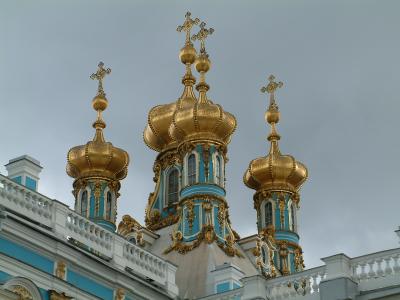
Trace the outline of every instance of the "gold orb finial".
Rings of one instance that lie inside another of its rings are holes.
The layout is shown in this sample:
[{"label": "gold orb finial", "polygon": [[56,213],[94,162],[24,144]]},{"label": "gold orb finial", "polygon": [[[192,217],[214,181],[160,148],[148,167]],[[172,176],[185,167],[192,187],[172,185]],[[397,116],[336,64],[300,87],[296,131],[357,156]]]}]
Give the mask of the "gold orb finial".
[{"label": "gold orb finial", "polygon": [[97,71],[89,77],[93,80],[98,80],[98,88],[97,93],[92,102],[92,104],[93,108],[97,111],[103,111],[107,108],[108,102],[106,98],[106,95],[103,88],[103,80],[105,76],[111,73],[111,69],[109,68],[104,68],[104,64],[103,62],[99,62]]},{"label": "gold orb finial", "polygon": [[199,24],[200,20],[197,18],[193,19],[191,18],[191,14],[192,13],[188,12],[185,15],[185,20],[183,24],[177,27],[177,31],[180,32],[184,31],[186,33],[185,44],[183,48],[181,50],[179,55],[181,62],[185,64],[185,65],[189,64],[193,64],[195,60],[197,55],[196,51],[191,42],[191,37],[190,33],[193,26]]}]

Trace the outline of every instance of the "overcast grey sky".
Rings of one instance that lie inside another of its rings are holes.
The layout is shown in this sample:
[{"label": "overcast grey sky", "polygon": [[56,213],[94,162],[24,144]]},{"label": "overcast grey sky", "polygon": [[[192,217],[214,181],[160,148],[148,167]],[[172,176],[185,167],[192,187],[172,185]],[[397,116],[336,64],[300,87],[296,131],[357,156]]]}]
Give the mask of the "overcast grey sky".
[{"label": "overcast grey sky", "polygon": [[[285,86],[276,94],[282,117],[277,129],[282,137],[280,146],[283,153],[291,154],[307,165],[310,175],[301,192],[300,233],[307,268],[321,264],[318,258],[341,252],[354,256],[399,246],[394,231],[400,223],[399,178],[400,162],[399,103],[400,1],[117,1],[2,1],[0,5],[0,120],[1,134],[0,161],[2,165],[12,158],[26,153],[40,160],[44,168],[41,176],[40,191],[73,207],[72,180],[65,172],[66,154],[70,147],[85,143],[93,137],[94,130],[90,127],[96,116],[90,105],[96,90],[96,83],[88,79],[101,59],[113,72],[104,82],[110,105],[103,115],[108,125],[104,136],[115,145],[128,151],[131,157],[128,177],[123,181],[118,210],[120,216],[130,213],[142,223],[148,195],[154,188],[152,168],[156,153],[145,146],[142,135],[149,109],[155,105],[175,101],[183,89],[179,81],[185,70],[178,58],[178,52],[184,41],[184,35],[175,32],[189,10],[216,30],[206,43],[213,65],[207,77],[211,89],[208,96],[238,118],[238,128],[229,147],[230,160],[227,169],[227,199],[234,228],[243,236],[257,232],[251,191],[242,184],[242,176],[250,160],[266,154],[268,147],[266,139],[269,129],[263,120],[268,98],[258,91],[272,72]],[[6,174],[1,165],[0,172]]]}]

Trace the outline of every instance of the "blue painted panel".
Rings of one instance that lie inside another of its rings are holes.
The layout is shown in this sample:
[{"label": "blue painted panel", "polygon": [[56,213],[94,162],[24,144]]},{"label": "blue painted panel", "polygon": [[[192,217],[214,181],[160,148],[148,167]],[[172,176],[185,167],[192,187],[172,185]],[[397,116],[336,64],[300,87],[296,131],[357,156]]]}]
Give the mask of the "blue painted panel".
[{"label": "blue painted panel", "polygon": [[25,186],[30,189],[32,190],[36,190],[37,186],[37,184],[36,180],[33,179],[28,176],[26,176],[25,182]]},{"label": "blue painted panel", "polygon": [[[199,205],[195,205],[193,209],[194,213],[194,217],[192,229],[191,231],[190,229],[188,220],[185,216],[184,220],[184,241],[190,241],[196,238],[196,236],[193,237],[188,239],[186,238],[185,237],[189,236],[196,235],[199,233],[200,229],[200,218],[199,220],[200,214],[200,207]],[[187,210],[185,210],[185,215],[187,212]]]},{"label": "blue painted panel", "polygon": [[197,145],[196,150],[199,156],[199,181],[200,183],[204,183],[205,181],[205,172],[203,156],[203,150],[201,146],[202,145]]},{"label": "blue painted panel", "polygon": [[17,176],[17,177],[12,178],[13,181],[19,184],[22,184],[22,177],[21,176]]},{"label": "blue painted panel", "polygon": [[229,282],[226,282],[218,284],[216,289],[217,289],[216,293],[222,293],[230,290],[230,284]]},{"label": "blue painted panel", "polygon": [[278,240],[287,240],[298,244],[299,240],[298,236],[294,233],[288,232],[276,231],[275,234],[275,238]]},{"label": "blue painted panel", "polygon": [[236,289],[241,287],[241,285],[235,282],[233,282],[233,289]]},{"label": "blue painted panel", "polygon": [[39,287],[39,291],[41,295],[43,300],[50,300],[49,292],[47,290],[40,288]]},{"label": "blue painted panel", "polygon": [[275,210],[275,228],[280,228],[281,224],[280,226],[280,214],[279,209],[276,203],[275,205],[276,209]]},{"label": "blue painted panel", "polygon": [[221,226],[220,225],[218,219],[218,214],[219,208],[217,207],[212,208],[214,209],[214,218],[213,222],[214,222],[215,231],[217,234],[217,236],[219,236],[223,238],[224,238]]},{"label": "blue painted panel", "polygon": [[67,281],[78,288],[94,295],[102,299],[107,300],[113,300],[113,290],[106,287],[98,283],[91,279],[81,275],[73,271],[69,270],[67,270]]},{"label": "blue painted panel", "polygon": [[10,279],[12,278],[12,276],[4,272],[0,271],[0,284],[4,284],[5,283]]},{"label": "blue painted panel", "polygon": [[47,258],[36,253],[31,250],[19,245],[4,238],[0,237],[0,252],[23,262],[45,272],[53,275],[54,262]]},{"label": "blue painted panel", "polygon": [[216,195],[224,197],[225,195],[225,190],[219,186],[218,185],[210,184],[195,184],[197,185],[188,186],[181,190],[181,197],[185,197],[197,194],[207,194]]},{"label": "blue painted panel", "polygon": [[116,226],[116,225],[110,222],[103,220],[97,220],[94,222],[99,225],[108,230],[112,232],[115,232]]}]

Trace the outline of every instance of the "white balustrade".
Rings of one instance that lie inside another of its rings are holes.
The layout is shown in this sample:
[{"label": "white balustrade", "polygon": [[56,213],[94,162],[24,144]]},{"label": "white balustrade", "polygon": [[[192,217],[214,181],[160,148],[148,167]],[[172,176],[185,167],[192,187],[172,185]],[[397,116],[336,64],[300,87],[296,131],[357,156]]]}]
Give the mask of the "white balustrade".
[{"label": "white balustrade", "polygon": [[41,225],[40,230],[51,231],[59,238],[63,238],[68,241],[83,249],[91,252],[109,260],[114,266],[125,273],[127,267],[142,277],[146,277],[154,281],[159,286],[167,290],[167,292],[174,296],[178,295],[178,291],[175,281],[176,266],[127,241],[115,233],[111,232],[82,216],[78,214],[62,203],[48,198],[19,184],[0,174],[0,208],[2,207],[6,210]]},{"label": "white balustrade", "polygon": [[222,293],[221,293],[210,295],[199,299],[204,300],[241,300],[243,295],[243,288],[238,288]]},{"label": "white balustrade", "polygon": [[166,281],[167,265],[166,261],[135,245],[130,242],[126,242],[123,247],[123,256],[126,258],[127,262],[126,266],[132,270],[138,273],[148,277],[158,282],[163,283]]},{"label": "white balustrade", "polygon": [[0,174],[0,205],[5,207],[24,217],[26,217],[40,224],[51,227],[52,221],[52,200],[11,180],[7,177]]},{"label": "white balustrade", "polygon": [[267,294],[271,300],[286,299],[294,299],[298,297],[302,297],[304,299],[319,299],[319,283],[324,279],[326,275],[326,271],[325,266],[319,267],[292,274],[287,276],[283,276],[268,280],[267,280],[266,284],[267,290]]},{"label": "white balustrade", "polygon": [[392,249],[362,256],[351,259],[350,262],[352,273],[352,278],[359,283],[359,290],[369,290],[375,288],[382,288],[396,284],[400,284],[400,247],[395,249]]},{"label": "white balustrade", "polygon": [[98,252],[104,256],[111,258],[112,256],[112,248],[113,238],[114,234],[100,226],[94,223],[74,212],[70,211],[67,215],[65,226],[66,229],[65,232],[66,237],[71,238],[78,242],[85,247],[91,248],[90,250]]}]

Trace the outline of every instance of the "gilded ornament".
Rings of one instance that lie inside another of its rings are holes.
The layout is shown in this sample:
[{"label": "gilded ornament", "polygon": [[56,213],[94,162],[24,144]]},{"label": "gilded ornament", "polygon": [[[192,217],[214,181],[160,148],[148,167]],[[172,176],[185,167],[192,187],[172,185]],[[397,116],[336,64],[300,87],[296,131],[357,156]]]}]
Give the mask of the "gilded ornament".
[{"label": "gilded ornament", "polygon": [[195,216],[194,209],[194,205],[193,201],[188,201],[186,205],[187,210],[186,217],[188,221],[189,226],[189,230],[192,231],[193,227],[193,224]]},{"label": "gilded ornament", "polygon": [[283,229],[284,229],[285,225],[284,219],[285,220],[284,216],[285,206],[285,201],[284,196],[281,195],[283,194],[280,194],[279,199],[280,218],[280,228]]},{"label": "gilded ornament", "polygon": [[121,288],[118,288],[115,293],[115,300],[124,300],[125,298],[125,290]]},{"label": "gilded ornament", "polygon": [[121,222],[118,225],[118,227],[117,232],[121,235],[125,237],[130,233],[141,229],[142,227],[139,222],[135,220],[135,219],[128,215],[124,215],[122,218]]},{"label": "gilded ornament", "polygon": [[55,272],[56,277],[58,277],[60,279],[65,280],[66,270],[66,263],[63,261],[59,261],[58,260],[57,265]]},{"label": "gilded ornament", "polygon": [[50,294],[50,300],[67,300],[74,299],[71,297],[66,295],[65,292],[60,292],[60,293],[54,290],[50,290],[49,292]]},{"label": "gilded ornament", "polygon": [[220,231],[222,233],[224,223],[225,219],[225,202],[224,204],[223,202],[219,204],[218,209],[218,213],[217,217],[219,225]]},{"label": "gilded ornament", "polygon": [[145,244],[144,237],[143,239],[143,234],[140,230],[138,233],[137,231],[136,240],[138,245],[143,247]]},{"label": "gilded ornament", "polygon": [[12,292],[20,296],[20,300],[33,300],[33,296],[31,294],[25,287],[18,285],[12,287]]}]

